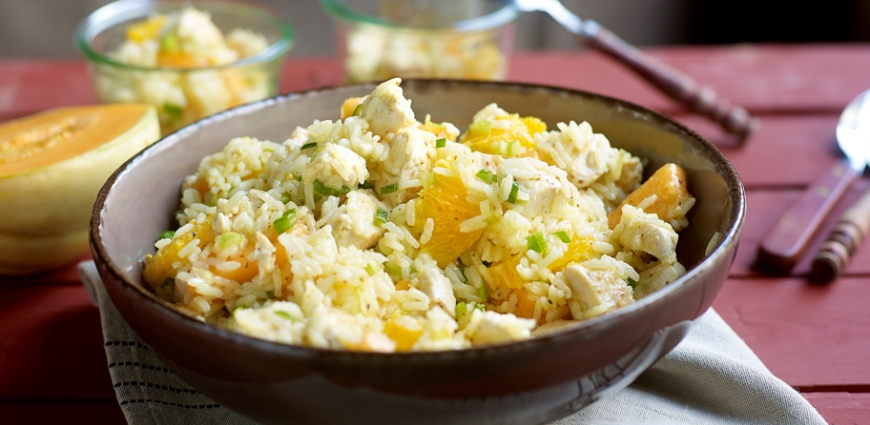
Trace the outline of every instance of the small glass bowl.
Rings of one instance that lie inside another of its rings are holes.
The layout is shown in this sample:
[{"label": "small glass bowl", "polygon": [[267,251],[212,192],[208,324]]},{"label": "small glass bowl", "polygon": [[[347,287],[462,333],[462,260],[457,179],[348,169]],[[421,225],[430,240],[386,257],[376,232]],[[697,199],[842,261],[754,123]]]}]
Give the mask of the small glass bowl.
[{"label": "small glass bowl", "polygon": [[344,64],[348,80],[353,82],[364,81],[378,81],[396,77],[441,78],[490,80],[503,80],[507,73],[507,59],[513,48],[514,23],[520,12],[508,2],[491,0],[320,0],[323,6],[335,20],[337,29],[338,53]]},{"label": "small glass bowl", "polygon": [[[237,105],[263,99],[277,94],[283,58],[293,44],[293,27],[288,23],[280,20],[267,9],[247,3],[220,1],[120,0],[98,9],[80,24],[74,36],[74,42],[88,60],[98,100],[103,103],[149,103],[157,107],[163,135],[199,119]],[[208,12],[213,22],[224,34],[235,28],[244,28],[264,36],[269,44],[267,48],[253,55],[227,65],[193,68],[143,67],[122,63],[109,55],[126,40],[126,27],[158,14],[167,14],[181,10],[183,5],[191,5],[199,10]]]}]

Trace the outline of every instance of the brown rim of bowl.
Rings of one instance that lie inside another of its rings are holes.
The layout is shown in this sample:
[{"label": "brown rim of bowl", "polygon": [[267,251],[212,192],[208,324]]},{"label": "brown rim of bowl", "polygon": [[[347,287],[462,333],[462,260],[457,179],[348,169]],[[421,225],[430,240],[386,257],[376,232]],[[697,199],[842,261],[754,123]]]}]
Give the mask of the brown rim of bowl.
[{"label": "brown rim of bowl", "polygon": [[[322,92],[355,87],[374,87],[377,82],[336,85],[280,95],[232,108],[192,123],[164,137],[141,151],[118,168],[108,179],[97,196],[90,223],[90,242],[95,261],[102,262],[112,278],[122,282],[125,289],[134,293],[136,297],[187,325],[227,340],[280,354],[289,354],[343,359],[354,358],[364,361],[382,361],[396,358],[434,361],[456,357],[474,357],[527,349],[544,341],[570,340],[581,334],[592,332],[614,319],[650,308],[672,293],[685,289],[685,283],[725,255],[726,247],[738,243],[739,232],[745,219],[745,191],[735,169],[719,149],[692,130],[665,115],[630,102],[590,92],[560,87],[526,83],[438,79],[405,79],[401,87],[434,85],[447,86],[489,86],[507,88],[522,92],[537,91],[588,98],[642,113],[651,117],[658,124],[694,139],[719,163],[724,178],[729,184],[729,194],[733,207],[728,222],[732,224],[726,234],[722,235],[716,248],[703,260],[674,282],[634,303],[604,315],[595,317],[550,334],[504,344],[455,350],[387,353],[334,350],[275,342],[250,336],[198,320],[183,313],[142,286],[124,278],[117,266],[108,260],[109,256],[104,246],[98,242],[101,238],[101,215],[106,199],[116,180],[149,151],[170,144],[202,126],[239,114],[264,108],[283,100],[314,96]],[[703,313],[696,310],[696,317]]]}]

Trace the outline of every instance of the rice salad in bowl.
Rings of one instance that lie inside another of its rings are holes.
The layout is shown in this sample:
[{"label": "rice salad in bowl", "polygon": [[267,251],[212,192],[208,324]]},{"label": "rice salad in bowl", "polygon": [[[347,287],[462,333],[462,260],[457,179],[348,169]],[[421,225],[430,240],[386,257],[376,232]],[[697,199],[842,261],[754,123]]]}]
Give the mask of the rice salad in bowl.
[{"label": "rice salad in bowl", "polygon": [[428,116],[418,121],[396,78],[382,83],[365,97],[346,99],[337,121],[316,121],[281,143],[245,137],[231,139],[223,150],[203,158],[196,173],[185,178],[182,186],[177,230],[164,233],[144,261],[143,278],[157,295],[193,317],[259,338],[326,349],[387,352],[463,349],[521,340],[618,309],[676,280],[686,272],[676,257],[677,232],[688,225],[686,214],[696,200],[687,190],[685,171],[675,164],[665,164],[642,183],[644,160],[615,147],[586,122],[559,123],[550,132],[541,120],[510,113],[491,103],[478,112],[464,133],[451,123],[436,123]]}]

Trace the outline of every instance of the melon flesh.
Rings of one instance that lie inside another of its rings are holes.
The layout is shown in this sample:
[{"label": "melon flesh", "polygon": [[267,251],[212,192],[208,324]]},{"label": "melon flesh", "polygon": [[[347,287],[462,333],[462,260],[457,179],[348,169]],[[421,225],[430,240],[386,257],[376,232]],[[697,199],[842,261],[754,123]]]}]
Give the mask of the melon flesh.
[{"label": "melon flesh", "polygon": [[[0,125],[0,205],[0,273],[8,274],[17,265],[25,272],[39,271],[64,265],[87,252],[87,232],[93,207],[97,194],[107,179],[122,163],[161,137],[156,110],[151,105],[133,104],[116,104],[55,109]],[[6,255],[13,248],[18,251],[13,256]],[[47,241],[59,243],[55,250]],[[33,243],[21,242],[29,238]]]}]

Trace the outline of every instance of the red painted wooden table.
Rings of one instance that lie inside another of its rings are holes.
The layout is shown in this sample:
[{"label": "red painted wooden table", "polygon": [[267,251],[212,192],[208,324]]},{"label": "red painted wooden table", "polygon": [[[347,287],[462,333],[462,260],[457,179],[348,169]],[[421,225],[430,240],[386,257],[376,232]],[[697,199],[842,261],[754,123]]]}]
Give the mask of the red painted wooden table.
[{"label": "red painted wooden table", "polygon": [[[797,389],[833,424],[870,423],[870,294],[870,246],[862,247],[842,277],[828,286],[812,285],[806,279],[811,253],[823,240],[822,232],[814,239],[810,251],[787,276],[774,276],[754,269],[755,253],[761,237],[808,185],[840,159],[833,132],[840,111],[853,97],[870,86],[870,45],[740,45],[723,47],[677,47],[649,50],[652,54],[715,89],[720,94],[762,118],[762,128],[743,145],[736,147],[716,127],[691,114],[615,63],[595,52],[523,53],[512,58],[509,79],[582,89],[622,98],[672,115],[718,144],[738,170],[748,192],[748,212],[740,247],[730,277],[713,306],[777,376]],[[123,423],[124,418],[114,396],[103,349],[98,311],[91,304],[73,267],[44,275],[0,280],[0,423]],[[54,107],[94,103],[92,88],[84,63],[78,61],[0,60],[0,122]],[[285,64],[281,92],[295,91],[339,83],[343,77],[339,66],[331,59],[291,59]],[[869,185],[865,179],[854,184],[834,211],[838,215]],[[830,229],[836,216],[824,224]]]}]

